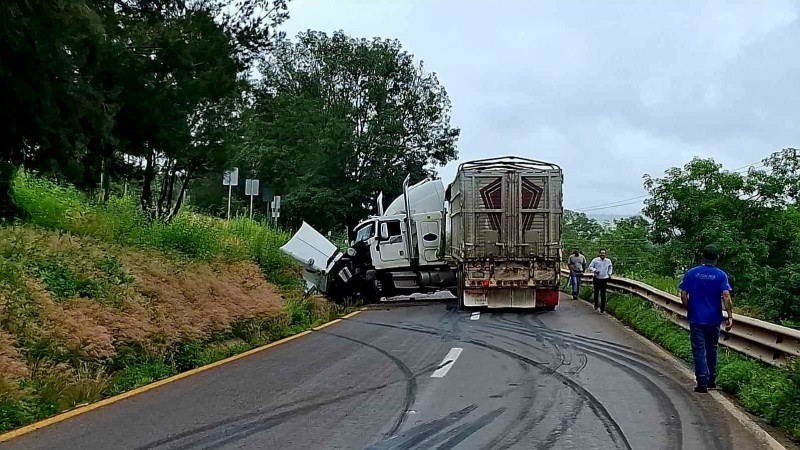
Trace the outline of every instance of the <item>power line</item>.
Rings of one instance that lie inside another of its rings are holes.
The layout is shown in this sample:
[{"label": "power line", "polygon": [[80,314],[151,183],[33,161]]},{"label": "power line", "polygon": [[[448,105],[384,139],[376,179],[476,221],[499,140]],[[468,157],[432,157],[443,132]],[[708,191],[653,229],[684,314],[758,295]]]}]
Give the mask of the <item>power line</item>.
[{"label": "power line", "polygon": [[588,208],[584,208],[577,211],[581,212],[589,212],[593,211],[607,209],[611,209],[631,205],[641,203],[641,199],[648,197],[650,195],[645,195],[636,200],[627,202],[614,204],[610,204],[607,206],[599,206]]},{"label": "power line", "polygon": [[575,210],[580,211],[590,210],[601,207],[607,206],[611,206],[615,205],[619,203],[632,201],[641,199],[645,198],[649,196],[649,194],[639,196],[621,200],[601,204],[593,205]]},{"label": "power line", "polygon": [[[644,199],[650,196],[650,194],[645,194],[639,196],[607,203],[599,204],[577,209],[574,211],[579,212],[588,212],[606,209],[610,209],[632,205],[639,203],[639,200]],[[736,173],[749,170],[750,168],[757,169],[765,166],[762,160],[751,163],[729,171]]]}]

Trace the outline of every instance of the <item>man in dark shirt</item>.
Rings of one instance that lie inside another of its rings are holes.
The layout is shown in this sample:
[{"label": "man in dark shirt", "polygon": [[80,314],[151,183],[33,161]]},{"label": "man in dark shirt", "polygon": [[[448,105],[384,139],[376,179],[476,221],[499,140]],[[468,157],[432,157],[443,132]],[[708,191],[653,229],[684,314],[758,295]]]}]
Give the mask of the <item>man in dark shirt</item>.
[{"label": "man in dark shirt", "polygon": [[711,244],[702,249],[703,261],[702,265],[690,269],[684,276],[679,286],[683,306],[687,308],[691,342],[697,385],[694,392],[706,393],[708,388],[715,388],[717,357],[717,349],[720,332],[720,325],[723,321],[722,304],[724,302],[728,317],[725,321],[725,329],[730,330],[733,324],[731,295],[731,287],[726,273],[715,266],[719,256],[717,248]]}]

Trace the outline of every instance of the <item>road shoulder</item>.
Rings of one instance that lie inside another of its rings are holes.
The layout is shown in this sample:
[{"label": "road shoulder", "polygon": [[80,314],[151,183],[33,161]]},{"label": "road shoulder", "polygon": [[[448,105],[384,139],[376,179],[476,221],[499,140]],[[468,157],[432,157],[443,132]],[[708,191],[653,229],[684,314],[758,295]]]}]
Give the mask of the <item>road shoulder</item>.
[{"label": "road shoulder", "polygon": [[[796,450],[800,449],[787,437],[775,432],[779,439],[765,429],[767,425],[763,424],[732,401],[723,393],[719,391],[713,390],[708,393],[724,409],[729,413],[767,449],[774,450]],[[694,375],[691,369],[681,360],[662,347],[646,338],[610,314],[604,314],[608,319],[615,322],[629,334],[652,350],[655,354],[671,363],[680,375],[690,382],[694,382]],[[583,307],[592,308],[588,302],[579,300]]]}]

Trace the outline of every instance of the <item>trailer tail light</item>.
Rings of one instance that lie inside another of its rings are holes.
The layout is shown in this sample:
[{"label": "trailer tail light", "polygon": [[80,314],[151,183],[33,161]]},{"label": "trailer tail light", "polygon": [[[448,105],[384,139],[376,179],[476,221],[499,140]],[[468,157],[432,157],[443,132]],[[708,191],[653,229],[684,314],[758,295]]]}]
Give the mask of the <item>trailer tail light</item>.
[{"label": "trailer tail light", "polygon": [[486,288],[490,287],[490,281],[488,280],[482,280],[482,284],[484,288]]},{"label": "trailer tail light", "polygon": [[537,303],[543,304],[547,306],[557,305],[559,300],[559,291],[552,289],[536,289],[536,297]]}]

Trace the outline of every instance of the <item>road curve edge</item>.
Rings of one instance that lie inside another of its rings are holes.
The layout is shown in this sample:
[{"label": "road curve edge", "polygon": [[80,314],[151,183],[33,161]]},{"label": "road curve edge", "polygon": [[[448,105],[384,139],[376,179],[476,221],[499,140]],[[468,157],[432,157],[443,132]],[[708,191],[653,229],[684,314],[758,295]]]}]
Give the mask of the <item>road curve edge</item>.
[{"label": "road curve edge", "polygon": [[99,401],[81,406],[19,428],[0,434],[0,443],[5,442],[40,429],[62,422],[69,419],[135,396],[168,384],[255,354],[307,335],[355,316],[365,310],[361,309],[313,328],[227,358],[181,373]]}]

